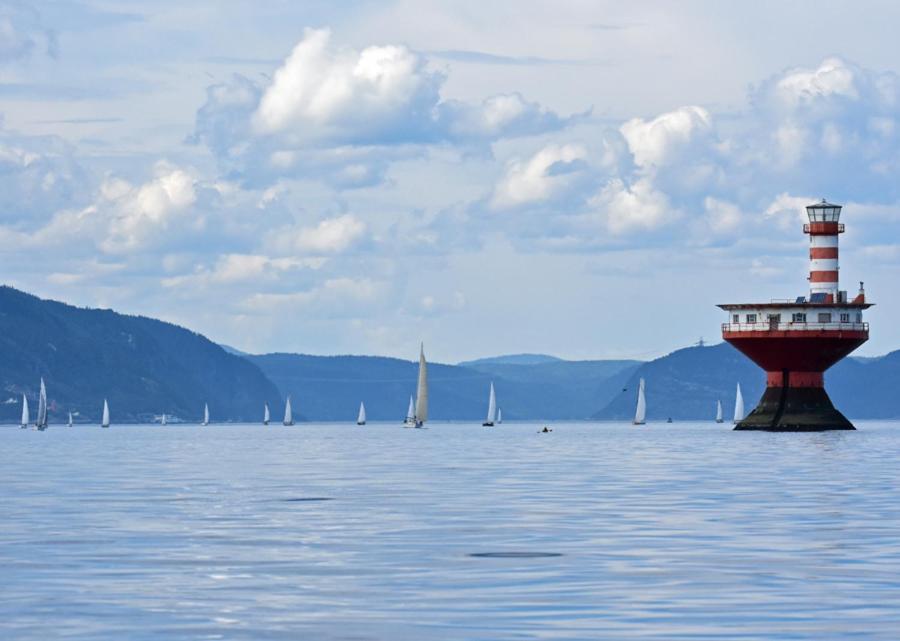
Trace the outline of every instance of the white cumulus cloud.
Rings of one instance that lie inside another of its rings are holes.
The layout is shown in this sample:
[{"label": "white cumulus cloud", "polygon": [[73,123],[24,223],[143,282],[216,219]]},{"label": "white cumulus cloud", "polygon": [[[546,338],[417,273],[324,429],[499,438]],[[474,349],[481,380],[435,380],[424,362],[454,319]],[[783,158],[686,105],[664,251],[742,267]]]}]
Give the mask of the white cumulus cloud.
[{"label": "white cumulus cloud", "polygon": [[494,208],[512,207],[524,204],[548,200],[561,191],[569,187],[584,169],[584,162],[588,154],[587,149],[581,144],[553,145],[551,144],[541,149],[528,160],[515,159],[509,162],[503,177],[495,189],[491,203]]}]

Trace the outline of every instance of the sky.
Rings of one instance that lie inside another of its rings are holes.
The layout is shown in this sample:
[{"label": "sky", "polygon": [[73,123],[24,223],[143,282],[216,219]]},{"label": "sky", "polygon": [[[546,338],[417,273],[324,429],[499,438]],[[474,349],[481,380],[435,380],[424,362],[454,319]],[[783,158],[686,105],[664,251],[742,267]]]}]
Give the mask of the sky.
[{"label": "sky", "polygon": [[792,298],[808,291],[804,206],[823,197],[844,205],[840,258],[842,290],[866,282],[872,338],[858,353],[876,355],[900,348],[900,303],[892,296],[900,274],[900,49],[900,5],[888,2],[698,2],[506,1],[138,1],[46,0],[39,2],[0,2],[0,260],[4,282],[39,296],[169,320],[244,351],[387,355],[415,359],[422,340],[430,359],[449,362],[505,353],[537,352],[568,358],[652,358],[700,340],[717,343],[725,315],[715,304]]}]

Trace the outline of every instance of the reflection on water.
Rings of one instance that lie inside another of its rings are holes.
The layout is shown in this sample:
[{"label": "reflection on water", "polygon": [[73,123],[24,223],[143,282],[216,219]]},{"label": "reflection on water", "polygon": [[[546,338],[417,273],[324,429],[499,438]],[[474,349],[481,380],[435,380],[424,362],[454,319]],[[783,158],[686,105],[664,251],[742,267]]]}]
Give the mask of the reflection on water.
[{"label": "reflection on water", "polygon": [[732,432],[723,425],[661,425],[555,424],[552,437],[535,433],[541,425],[508,423],[496,428],[434,423],[428,431],[405,430],[395,425],[339,425],[175,427],[53,427],[45,433],[0,428],[0,639],[413,639],[834,639],[838,638],[897,639],[900,628],[900,424],[860,423],[860,431],[807,434]]}]

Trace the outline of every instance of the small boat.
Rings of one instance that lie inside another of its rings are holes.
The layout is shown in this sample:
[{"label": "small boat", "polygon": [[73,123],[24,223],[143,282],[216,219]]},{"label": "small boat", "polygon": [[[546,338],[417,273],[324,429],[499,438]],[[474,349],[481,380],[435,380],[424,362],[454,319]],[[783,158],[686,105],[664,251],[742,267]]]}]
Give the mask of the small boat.
[{"label": "small boat", "polygon": [[30,417],[29,408],[26,396],[23,393],[22,409],[21,422],[20,429],[27,429],[30,422]]},{"label": "small boat", "polygon": [[204,404],[204,413],[203,420],[201,424],[203,426],[207,426],[209,423],[209,411],[208,404]]},{"label": "small boat", "polygon": [[427,365],[424,354],[424,342],[420,346],[419,370],[418,374],[417,389],[415,409],[415,428],[422,428],[427,420],[428,416],[428,396],[427,373]]},{"label": "small boat", "polygon": [[498,425],[503,423],[502,422],[502,409],[498,407],[497,412],[497,418],[496,422]]},{"label": "small boat", "polygon": [[270,421],[270,411],[267,402],[265,403],[264,404],[264,413],[263,424],[264,426],[268,426]]},{"label": "small boat", "polygon": [[487,416],[483,426],[494,426],[497,412],[495,390],[492,381],[490,386]]},{"label": "small boat", "polygon": [[717,405],[716,416],[715,423],[723,423],[723,410],[722,406],[721,401],[717,400]]},{"label": "small boat", "polygon": [[736,395],[734,415],[734,423],[736,424],[743,420],[745,414],[743,398],[740,385],[738,382],[736,390]]},{"label": "small boat", "polygon": [[166,426],[167,424],[167,415],[164,413],[161,415],[160,422],[162,426]]},{"label": "small boat", "polygon": [[357,425],[362,426],[366,424],[366,413],[363,401],[360,404],[358,416],[357,421]]},{"label": "small boat", "polygon": [[110,416],[108,404],[106,399],[104,399],[103,409],[102,413],[101,428],[110,428]]},{"label": "small boat", "polygon": [[291,426],[295,424],[293,420],[290,396],[288,396],[286,402],[283,423],[284,426]]},{"label": "small boat", "polygon": [[36,429],[42,431],[46,430],[48,423],[48,411],[47,394],[45,384],[43,378],[41,378],[40,382],[39,403],[35,426]]},{"label": "small boat", "polygon": [[72,427],[73,425],[73,416],[72,411],[68,412],[68,418],[67,427]]},{"label": "small boat", "polygon": [[673,419],[670,417],[668,417],[666,421],[666,422],[670,424],[673,423]]},{"label": "small boat", "polygon": [[415,427],[415,404],[414,400],[412,396],[410,396],[408,409],[405,418],[403,422],[403,427]]},{"label": "small boat", "polygon": [[640,378],[635,415],[633,421],[633,425],[645,425],[646,412],[645,383],[644,378]]}]

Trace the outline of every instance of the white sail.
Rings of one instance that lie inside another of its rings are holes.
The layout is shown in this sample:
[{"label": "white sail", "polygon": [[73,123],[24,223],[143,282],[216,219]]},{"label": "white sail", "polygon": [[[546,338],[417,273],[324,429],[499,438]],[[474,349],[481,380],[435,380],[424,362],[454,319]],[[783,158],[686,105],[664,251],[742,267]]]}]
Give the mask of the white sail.
[{"label": "white sail", "polygon": [[205,403],[204,408],[204,414],[203,418],[202,425],[205,426],[209,424],[209,411],[208,404]]},{"label": "white sail", "polygon": [[110,427],[110,416],[108,404],[106,399],[104,399],[103,410],[102,414],[101,427],[106,428]]},{"label": "white sail", "polygon": [[743,420],[745,414],[744,405],[740,384],[738,382],[736,390],[736,395],[734,417],[734,423],[736,424],[742,420]]},{"label": "white sail", "polygon": [[497,414],[495,390],[492,382],[491,381],[489,395],[489,401],[487,415],[484,425],[487,426],[491,426],[495,424]]},{"label": "white sail", "polygon": [[68,427],[72,427],[73,425],[73,417],[72,412],[68,412],[68,420],[67,425]]},{"label": "white sail", "polygon": [[362,401],[360,404],[358,416],[357,421],[357,425],[366,425],[366,414],[365,407]]},{"label": "white sail", "polygon": [[417,427],[422,425],[428,420],[428,397],[427,374],[427,366],[424,354],[424,344],[421,344],[420,351],[419,366],[415,410],[415,420]]},{"label": "white sail", "polygon": [[641,378],[639,384],[638,396],[636,410],[633,422],[634,425],[641,425],[645,424],[646,413],[645,382],[643,378]]},{"label": "white sail", "polygon": [[21,420],[21,427],[26,428],[30,422],[30,416],[28,402],[26,397],[23,393],[23,400]]},{"label": "white sail", "polygon": [[716,421],[718,423],[722,423],[723,421],[723,411],[721,401],[717,400]]},{"label": "white sail", "polygon": [[290,396],[286,401],[285,411],[284,416],[283,425],[290,426],[294,424],[292,416],[292,412]]},{"label": "white sail", "polygon": [[411,427],[415,425],[415,402],[412,396],[410,396],[408,408],[405,419],[403,423],[405,427]]},{"label": "white sail", "polygon": [[270,421],[270,411],[267,402],[264,405],[264,416],[263,423],[264,425],[268,425]]},{"label": "white sail", "polygon": [[498,408],[497,413],[497,424],[501,424],[502,422],[502,409],[500,408]]},{"label": "white sail", "polygon": [[48,411],[47,400],[47,394],[45,384],[43,378],[41,378],[40,383],[39,401],[38,410],[36,421],[36,427],[40,430],[46,429],[47,425],[47,415]]},{"label": "white sail", "polygon": [[162,426],[166,426],[167,424],[167,416],[164,412],[161,417],[161,421],[160,421]]}]

